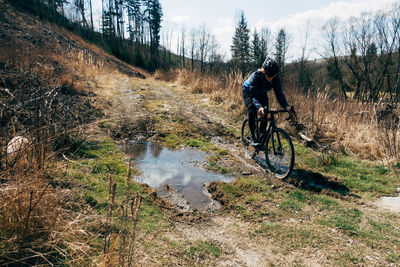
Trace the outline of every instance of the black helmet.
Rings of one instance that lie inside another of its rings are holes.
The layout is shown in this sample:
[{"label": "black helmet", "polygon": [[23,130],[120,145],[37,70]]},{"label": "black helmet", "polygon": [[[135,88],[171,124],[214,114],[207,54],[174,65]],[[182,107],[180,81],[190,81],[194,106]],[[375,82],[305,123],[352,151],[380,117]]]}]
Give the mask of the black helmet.
[{"label": "black helmet", "polygon": [[264,62],[262,66],[266,73],[268,77],[273,77],[278,74],[279,70],[279,67],[276,61],[268,57]]}]

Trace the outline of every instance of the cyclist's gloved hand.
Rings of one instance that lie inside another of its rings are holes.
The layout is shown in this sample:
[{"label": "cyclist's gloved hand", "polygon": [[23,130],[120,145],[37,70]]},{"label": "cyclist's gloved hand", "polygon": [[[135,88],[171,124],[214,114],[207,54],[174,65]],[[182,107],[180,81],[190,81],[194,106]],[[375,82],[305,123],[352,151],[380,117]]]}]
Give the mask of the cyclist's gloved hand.
[{"label": "cyclist's gloved hand", "polygon": [[296,113],[294,107],[292,106],[287,107],[286,109],[288,112],[290,116],[290,119],[296,119],[297,117],[296,118]]},{"label": "cyclist's gloved hand", "polygon": [[264,108],[259,108],[257,114],[258,117],[260,117],[264,115],[265,113],[265,112]]}]

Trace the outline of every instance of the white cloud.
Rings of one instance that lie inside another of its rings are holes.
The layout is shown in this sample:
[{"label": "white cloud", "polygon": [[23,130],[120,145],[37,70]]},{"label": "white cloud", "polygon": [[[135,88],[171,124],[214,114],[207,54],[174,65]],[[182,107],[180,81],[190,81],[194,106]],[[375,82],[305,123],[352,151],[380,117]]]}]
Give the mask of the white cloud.
[{"label": "white cloud", "polygon": [[[260,19],[255,26],[258,30],[264,27],[269,27],[272,31],[274,33],[278,32],[280,28],[284,28],[291,36],[292,41],[289,48],[290,59],[295,59],[300,56],[300,51],[305,35],[305,28],[308,21],[311,25],[310,30],[309,44],[313,46],[320,46],[321,44],[320,35],[322,26],[331,18],[336,17],[341,21],[345,21],[352,17],[359,17],[362,13],[371,12],[375,13],[379,10],[388,8],[397,1],[393,0],[354,0],[349,2],[340,1],[332,3],[328,6],[318,9],[314,9],[292,15],[286,18],[283,18],[277,21],[267,21],[264,19]],[[311,56],[316,56],[316,54]]]},{"label": "white cloud", "polygon": [[175,23],[184,23],[190,21],[190,17],[188,16],[174,16],[176,17],[172,17],[172,18],[168,20]]},{"label": "white cloud", "polygon": [[232,37],[234,34],[235,28],[235,24],[233,19],[219,19],[219,25],[211,30],[212,34],[214,34],[216,37],[220,45],[220,52],[223,54],[229,55],[230,48],[232,39]]}]

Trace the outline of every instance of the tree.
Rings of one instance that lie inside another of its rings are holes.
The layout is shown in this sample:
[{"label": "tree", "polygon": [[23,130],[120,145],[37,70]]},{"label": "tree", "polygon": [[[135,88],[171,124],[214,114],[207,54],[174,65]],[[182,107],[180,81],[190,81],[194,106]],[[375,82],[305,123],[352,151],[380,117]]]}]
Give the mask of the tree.
[{"label": "tree", "polygon": [[261,37],[260,42],[260,59],[261,59],[265,60],[266,58],[269,54],[271,39],[271,32],[269,28],[262,28],[260,34]]},{"label": "tree", "polygon": [[150,49],[151,57],[154,63],[154,67],[158,67],[158,59],[159,53],[158,49],[160,41],[160,36],[162,16],[163,14],[161,5],[158,0],[144,0],[145,11],[146,19],[149,25],[150,45]]},{"label": "tree", "polygon": [[108,3],[103,0],[102,5],[102,28],[103,36],[110,42],[115,35],[115,31],[113,13],[114,13],[113,2],[112,0],[108,0]]},{"label": "tree", "polygon": [[81,22],[84,27],[88,27],[88,24],[85,15],[85,1],[83,0],[74,0],[74,5],[78,13],[80,13],[81,17]]},{"label": "tree", "polygon": [[254,66],[258,67],[262,65],[265,58],[263,51],[262,53],[261,42],[257,30],[255,30],[253,34],[253,39],[251,45],[251,60]]},{"label": "tree", "polygon": [[300,88],[307,89],[315,89],[310,87],[312,87],[312,77],[311,79],[312,74],[308,67],[308,60],[307,49],[308,41],[310,30],[310,24],[309,20],[306,24],[305,29],[305,35],[304,42],[301,49],[302,53],[299,61],[297,65],[298,65],[298,85]]},{"label": "tree", "polygon": [[209,52],[209,48],[211,35],[205,24],[203,24],[198,32],[198,52],[200,64],[200,71],[203,72],[204,66]]},{"label": "tree", "polygon": [[235,33],[233,37],[233,43],[231,47],[232,57],[232,61],[235,66],[241,70],[243,77],[248,70],[250,59],[250,43],[249,30],[247,26],[247,22],[244,15],[244,13],[242,10],[239,21],[235,29]]},{"label": "tree", "polygon": [[281,28],[277,36],[275,44],[275,59],[280,69],[281,77],[282,81],[284,78],[285,70],[285,66],[286,56],[289,44],[289,37],[284,28]]},{"label": "tree", "polygon": [[141,6],[141,0],[124,0],[126,1],[126,5],[128,21],[128,28],[129,36],[131,43],[135,42],[137,46],[140,42],[141,28],[142,19]]},{"label": "tree", "polygon": [[90,13],[91,29],[93,32],[94,30],[94,26],[93,17],[93,13],[92,0],[89,0]]},{"label": "tree", "polygon": [[182,66],[184,69],[185,65],[185,36],[186,30],[187,29],[183,28],[181,30],[181,56]]},{"label": "tree", "polygon": [[216,39],[216,37],[215,35],[211,35],[210,47],[209,64],[210,71],[213,73],[218,73],[223,64],[223,59],[222,55],[219,54],[218,51],[220,47]]},{"label": "tree", "polygon": [[326,59],[328,72],[331,78],[339,81],[340,87],[344,98],[347,99],[346,90],[347,86],[345,84],[342,72],[342,67],[339,60],[338,49],[338,35],[337,31],[338,23],[338,18],[333,18],[328,21],[328,23],[323,26],[323,38],[327,41],[328,45],[327,50],[329,54],[328,58]]},{"label": "tree", "polygon": [[197,34],[195,29],[192,29],[191,34],[190,43],[190,47],[191,65],[191,70],[194,70],[194,65],[196,49],[197,44],[196,35]]}]

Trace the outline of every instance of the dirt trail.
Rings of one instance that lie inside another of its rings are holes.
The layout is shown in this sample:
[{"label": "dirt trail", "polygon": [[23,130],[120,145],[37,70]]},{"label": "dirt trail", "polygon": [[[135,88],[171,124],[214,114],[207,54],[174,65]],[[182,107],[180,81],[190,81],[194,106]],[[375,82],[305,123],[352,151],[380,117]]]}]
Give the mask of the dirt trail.
[{"label": "dirt trail", "polygon": [[[141,80],[134,78],[121,78],[117,84],[117,91],[111,96],[109,112],[106,116],[111,120],[121,120],[130,125],[130,129],[118,129],[122,131],[131,131],[128,138],[139,139],[147,138],[154,133],[147,132],[153,116],[167,114],[171,116],[178,115],[184,118],[197,127],[199,132],[209,140],[221,147],[228,150],[235,158],[235,164],[239,164],[240,169],[247,173],[256,175],[265,176],[265,170],[254,162],[244,158],[239,140],[224,132],[227,126],[215,110],[209,110],[205,107],[188,92],[183,89],[174,86],[170,87],[162,83],[151,79]],[[254,238],[249,235],[249,231],[255,227],[249,223],[220,212],[210,215],[201,215],[205,219],[190,223],[177,219],[172,230],[162,234],[164,242],[191,242],[204,241],[216,243],[222,250],[222,255],[208,262],[218,266],[264,266],[276,264],[281,264],[285,265],[295,262],[300,255],[281,255],[278,248],[267,238]],[[310,266],[319,266],[318,261],[313,258],[308,260],[303,258],[300,263],[306,263]],[[288,186],[277,179],[276,183]],[[144,257],[145,261],[148,265],[148,257]],[[149,102],[153,105],[149,109]],[[158,257],[162,257],[162,252]]]}]

